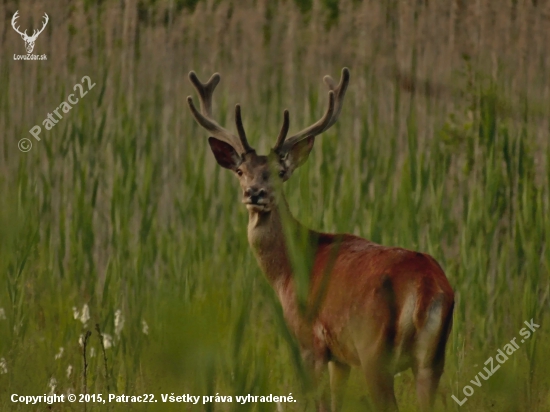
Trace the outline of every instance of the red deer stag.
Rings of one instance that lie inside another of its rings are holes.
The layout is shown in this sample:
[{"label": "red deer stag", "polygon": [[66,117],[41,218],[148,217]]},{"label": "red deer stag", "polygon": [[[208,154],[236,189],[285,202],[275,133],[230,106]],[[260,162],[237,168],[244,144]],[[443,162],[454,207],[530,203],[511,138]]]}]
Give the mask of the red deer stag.
[{"label": "red deer stag", "polygon": [[[372,401],[377,410],[396,411],[397,406],[394,390],[394,375],[411,367],[415,376],[418,401],[422,411],[433,408],[435,394],[444,368],[445,347],[451,328],[454,303],[454,293],[441,267],[432,256],[400,248],[382,246],[351,234],[327,234],[306,229],[290,215],[289,208],[279,184],[290,178],[295,169],[306,161],[316,138],[335,123],[341,111],[350,76],[348,68],[343,68],[339,85],[329,76],[323,78],[329,89],[329,106],[322,119],[287,139],[289,115],[285,109],[283,124],[274,147],[267,156],[259,155],[248,143],[241,117],[240,105],[236,105],[235,115],[238,138],[212,119],[212,95],[220,80],[220,75],[216,73],[203,85],[193,71],[188,75],[200,98],[200,111],[194,105],[192,97],[188,97],[188,104],[195,119],[210,135],[208,142],[219,165],[234,172],[240,183],[245,204],[249,212],[248,239],[259,265],[280,299],[287,324],[299,343],[306,364],[310,366],[314,381],[318,382],[324,370],[328,369],[332,411],[339,410],[342,400],[342,390],[352,365],[360,367],[365,376]],[[296,231],[304,230],[314,256],[309,282],[309,304],[316,302],[316,309],[305,316],[297,300],[296,280],[286,244],[285,229],[283,222]],[[328,410],[326,394],[318,403],[319,410]]]}]

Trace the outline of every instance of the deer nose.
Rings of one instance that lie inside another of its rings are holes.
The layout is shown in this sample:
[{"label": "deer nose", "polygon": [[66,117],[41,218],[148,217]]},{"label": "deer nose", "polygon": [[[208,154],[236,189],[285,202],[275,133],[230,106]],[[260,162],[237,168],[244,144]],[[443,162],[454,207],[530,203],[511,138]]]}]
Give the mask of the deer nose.
[{"label": "deer nose", "polygon": [[258,188],[254,187],[250,187],[246,189],[244,193],[246,197],[250,198],[251,202],[253,203],[257,203],[258,201],[266,196],[266,191],[263,189]]}]

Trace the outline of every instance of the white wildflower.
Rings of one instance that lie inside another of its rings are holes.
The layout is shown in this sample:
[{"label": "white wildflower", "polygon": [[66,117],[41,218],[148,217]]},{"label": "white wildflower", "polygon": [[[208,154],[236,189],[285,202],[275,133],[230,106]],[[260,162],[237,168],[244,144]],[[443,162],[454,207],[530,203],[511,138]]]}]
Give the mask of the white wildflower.
[{"label": "white wildflower", "polygon": [[16,333],[18,333],[21,329],[23,326],[23,321],[21,320],[20,322],[16,323],[14,323],[13,330]]},{"label": "white wildflower", "polygon": [[85,346],[84,345],[84,335],[81,334],[79,337],[79,338],[78,342],[81,347]]},{"label": "white wildflower", "polygon": [[71,378],[70,377],[72,373],[73,368],[72,365],[69,365],[67,369],[66,374],[67,378]]},{"label": "white wildflower", "polygon": [[95,349],[93,346],[90,351],[90,357],[95,357]]},{"label": "white wildflower", "polygon": [[4,308],[0,308],[0,320],[5,320],[6,318],[6,316]]},{"label": "white wildflower", "polygon": [[115,317],[114,321],[115,331],[117,338],[120,338],[120,334],[123,328],[124,324],[124,318],[120,309],[118,309],[115,313]]},{"label": "white wildflower", "polygon": [[113,346],[113,340],[111,336],[107,334],[103,334],[103,344],[105,349],[107,349]]},{"label": "white wildflower", "polygon": [[84,304],[81,311],[80,311],[74,306],[72,307],[73,317],[76,321],[76,319],[80,320],[83,324],[85,327],[90,317],[90,313],[89,308],[87,304]]},{"label": "white wildflower", "polygon": [[6,374],[8,371],[7,367],[7,363],[4,357],[0,358],[0,374]]},{"label": "white wildflower", "polygon": [[146,321],[144,320],[142,320],[142,332],[147,335],[148,335],[149,329],[149,327]]},{"label": "white wildflower", "polygon": [[56,359],[56,360],[61,358],[63,354],[64,350],[64,349],[65,348],[61,347],[60,346],[59,351],[55,356],[54,358]]},{"label": "white wildflower", "polygon": [[55,389],[57,385],[57,382],[55,378],[53,377],[52,377],[49,382],[48,385],[50,387],[50,391],[49,395],[53,395],[55,393]]},{"label": "white wildflower", "polygon": [[90,318],[89,309],[88,305],[86,304],[83,305],[82,311],[80,315],[80,320],[83,324],[85,326]]}]

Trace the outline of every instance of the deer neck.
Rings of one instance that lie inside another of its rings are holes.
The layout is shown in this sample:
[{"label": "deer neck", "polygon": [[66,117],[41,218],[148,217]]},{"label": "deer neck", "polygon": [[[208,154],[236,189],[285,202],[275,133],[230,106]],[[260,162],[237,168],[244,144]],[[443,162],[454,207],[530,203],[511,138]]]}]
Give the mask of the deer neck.
[{"label": "deer neck", "polygon": [[305,229],[291,214],[286,199],[282,195],[277,205],[272,208],[270,212],[266,213],[249,210],[248,239],[251,247],[262,270],[275,290],[279,290],[292,276],[292,270],[286,247],[285,235],[283,229],[283,218],[287,225],[291,225],[290,229],[296,230]]}]

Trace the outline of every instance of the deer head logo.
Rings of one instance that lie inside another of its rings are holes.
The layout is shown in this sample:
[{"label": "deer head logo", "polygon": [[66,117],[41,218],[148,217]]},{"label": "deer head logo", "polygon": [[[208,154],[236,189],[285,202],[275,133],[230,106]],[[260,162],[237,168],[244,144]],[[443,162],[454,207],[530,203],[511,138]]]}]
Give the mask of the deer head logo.
[{"label": "deer head logo", "polygon": [[17,33],[21,35],[22,38],[25,42],[25,46],[28,54],[32,53],[34,48],[36,39],[46,26],[49,20],[49,17],[45,12],[44,17],[43,27],[39,30],[33,30],[32,36],[28,36],[26,32],[21,32],[18,26],[16,26],[16,21],[19,16],[17,10],[12,19],[11,23],[13,28]]}]

